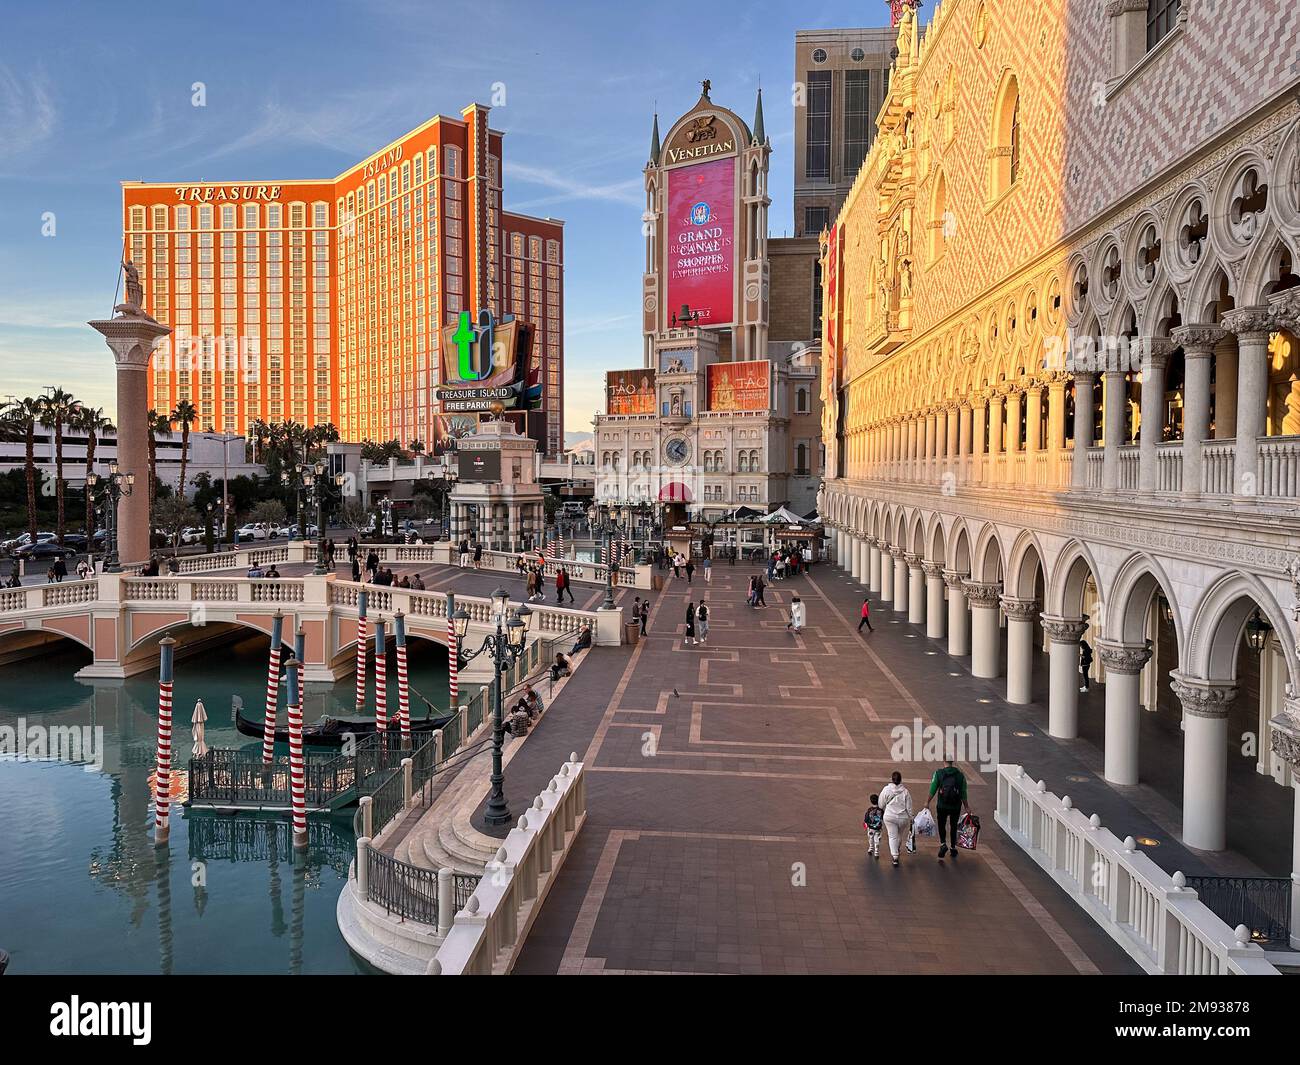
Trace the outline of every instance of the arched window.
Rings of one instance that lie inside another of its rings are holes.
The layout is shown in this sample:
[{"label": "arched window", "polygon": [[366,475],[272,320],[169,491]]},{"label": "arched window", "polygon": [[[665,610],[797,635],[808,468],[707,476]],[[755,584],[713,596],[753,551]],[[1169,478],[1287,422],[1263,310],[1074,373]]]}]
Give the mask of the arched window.
[{"label": "arched window", "polygon": [[946,192],[946,180],[942,170],[938,170],[935,175],[934,184],[932,188],[929,221],[929,251],[931,262],[937,261],[943,254],[949,229],[947,223]]},{"label": "arched window", "polygon": [[1178,18],[1181,0],[1147,0],[1146,25],[1146,47],[1148,51],[1167,35],[1174,27]]},{"label": "arched window", "polygon": [[741,473],[749,473],[748,452],[742,450],[738,455],[737,471]]},{"label": "arched window", "polygon": [[1020,101],[1017,77],[1009,72],[1004,78],[995,99],[989,153],[989,199],[993,201],[1005,193],[1013,186],[1019,175],[1021,149],[1020,140]]},{"label": "arched window", "polygon": [[808,413],[808,389],[801,387],[796,390],[796,413]]}]

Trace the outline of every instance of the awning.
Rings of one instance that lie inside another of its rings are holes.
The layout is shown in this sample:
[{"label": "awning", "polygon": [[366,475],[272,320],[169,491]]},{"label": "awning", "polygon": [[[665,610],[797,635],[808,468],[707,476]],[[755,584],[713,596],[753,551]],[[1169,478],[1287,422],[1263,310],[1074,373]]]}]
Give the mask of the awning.
[{"label": "awning", "polygon": [[658,502],[679,503],[692,503],[692,496],[688,487],[680,482],[671,482],[661,487],[658,497]]}]

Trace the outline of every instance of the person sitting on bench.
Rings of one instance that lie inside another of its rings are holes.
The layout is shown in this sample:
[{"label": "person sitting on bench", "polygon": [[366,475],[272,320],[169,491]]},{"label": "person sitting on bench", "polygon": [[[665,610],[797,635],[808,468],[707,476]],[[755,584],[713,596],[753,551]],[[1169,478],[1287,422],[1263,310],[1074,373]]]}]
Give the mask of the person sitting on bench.
[{"label": "person sitting on bench", "polygon": [[592,646],[592,635],[590,625],[584,625],[582,628],[578,638],[572,648],[570,654],[575,654]]}]

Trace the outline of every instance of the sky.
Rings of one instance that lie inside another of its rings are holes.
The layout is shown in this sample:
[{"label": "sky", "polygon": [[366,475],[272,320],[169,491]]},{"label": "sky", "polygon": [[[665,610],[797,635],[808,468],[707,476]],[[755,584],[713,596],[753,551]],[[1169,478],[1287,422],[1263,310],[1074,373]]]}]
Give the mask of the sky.
[{"label": "sky", "polygon": [[[698,99],[700,79],[712,79],[712,100],[752,120],[756,88],[763,86],[766,129],[772,142],[770,230],[777,236],[791,232],[794,31],[888,23],[887,3],[661,2],[645,5],[570,2],[365,0],[358,2],[133,5],[53,2],[7,7],[0,48],[0,399],[60,385],[93,405],[114,408],[112,355],[85,321],[110,315],[119,271],[121,180],[193,182],[331,177],[438,112],[455,116],[471,102],[491,103],[494,83],[504,85],[505,103],[492,109],[491,124],[505,132],[504,208],[565,220],[565,429],[586,432],[602,399],[602,371],[640,364],[643,179],[653,113],[658,107],[662,132]],[[205,107],[191,104],[196,81],[205,85]]]}]

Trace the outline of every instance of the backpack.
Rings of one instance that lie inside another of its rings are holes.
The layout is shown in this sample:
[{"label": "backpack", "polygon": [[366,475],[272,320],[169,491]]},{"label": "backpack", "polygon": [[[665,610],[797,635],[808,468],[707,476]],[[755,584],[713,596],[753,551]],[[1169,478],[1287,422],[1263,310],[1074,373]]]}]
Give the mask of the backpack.
[{"label": "backpack", "polygon": [[945,767],[940,778],[938,793],[939,804],[945,807],[959,807],[962,801],[961,794],[961,775],[959,770],[954,767]]},{"label": "backpack", "polygon": [[869,830],[875,831],[880,829],[883,822],[883,812],[879,806],[873,806],[867,810],[864,816],[864,827]]}]

